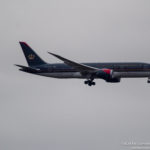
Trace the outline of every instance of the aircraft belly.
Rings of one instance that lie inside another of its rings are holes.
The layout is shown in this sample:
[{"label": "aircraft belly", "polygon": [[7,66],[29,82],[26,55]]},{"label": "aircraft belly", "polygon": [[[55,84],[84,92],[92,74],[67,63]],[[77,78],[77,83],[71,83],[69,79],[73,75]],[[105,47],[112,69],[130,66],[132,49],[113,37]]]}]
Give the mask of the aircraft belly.
[{"label": "aircraft belly", "polygon": [[60,72],[56,73],[40,73],[39,75],[50,77],[59,78],[83,78],[81,74],[79,73],[81,72],[64,72],[58,73]]},{"label": "aircraft belly", "polygon": [[138,77],[136,78],[141,77],[150,77],[150,72],[114,72],[113,75],[113,77],[128,78],[136,77],[134,78]]},{"label": "aircraft belly", "polygon": [[[82,75],[80,72],[54,72],[52,73],[38,73],[38,75],[47,76],[47,77],[62,78],[87,78],[83,76]],[[150,77],[150,72],[113,72],[113,78],[135,78],[146,77]]]}]

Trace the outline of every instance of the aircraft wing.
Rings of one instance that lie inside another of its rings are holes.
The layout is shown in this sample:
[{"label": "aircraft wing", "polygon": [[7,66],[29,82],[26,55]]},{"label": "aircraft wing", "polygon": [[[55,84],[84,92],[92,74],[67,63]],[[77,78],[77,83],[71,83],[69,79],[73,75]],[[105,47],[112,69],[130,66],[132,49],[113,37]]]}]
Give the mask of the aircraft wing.
[{"label": "aircraft wing", "polygon": [[66,64],[72,67],[78,71],[81,72],[95,72],[99,70],[98,68],[93,67],[79,63],[72,61],[63,57],[53,53],[47,52],[50,54],[56,57],[61,60]]}]

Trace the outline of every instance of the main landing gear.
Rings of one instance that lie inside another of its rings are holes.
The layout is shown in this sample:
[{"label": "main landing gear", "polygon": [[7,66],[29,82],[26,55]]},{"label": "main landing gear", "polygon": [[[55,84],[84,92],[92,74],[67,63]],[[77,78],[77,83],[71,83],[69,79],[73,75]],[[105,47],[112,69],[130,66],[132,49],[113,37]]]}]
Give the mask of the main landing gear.
[{"label": "main landing gear", "polygon": [[96,85],[95,81],[94,83],[93,80],[88,80],[83,83],[90,85],[88,86]]},{"label": "main landing gear", "polygon": [[147,83],[150,83],[150,78],[148,78]]}]

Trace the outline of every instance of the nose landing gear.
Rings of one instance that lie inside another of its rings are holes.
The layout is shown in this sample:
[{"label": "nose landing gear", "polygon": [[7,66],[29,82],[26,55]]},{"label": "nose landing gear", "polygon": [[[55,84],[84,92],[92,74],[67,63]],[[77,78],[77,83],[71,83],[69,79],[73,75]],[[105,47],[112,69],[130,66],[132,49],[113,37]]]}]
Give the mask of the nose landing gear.
[{"label": "nose landing gear", "polygon": [[88,86],[96,85],[95,81],[94,83],[93,80],[88,80],[83,83],[90,85]]}]

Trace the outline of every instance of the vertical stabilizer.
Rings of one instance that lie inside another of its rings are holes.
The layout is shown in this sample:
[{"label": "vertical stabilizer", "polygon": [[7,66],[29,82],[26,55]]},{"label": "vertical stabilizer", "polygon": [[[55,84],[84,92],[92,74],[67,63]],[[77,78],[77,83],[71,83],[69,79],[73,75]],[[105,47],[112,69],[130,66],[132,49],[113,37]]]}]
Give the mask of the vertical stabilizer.
[{"label": "vertical stabilizer", "polygon": [[35,66],[46,64],[46,62],[41,59],[34,51],[29,45],[28,47],[28,44],[24,42],[19,42],[22,48],[24,54],[27,61],[28,65],[32,67]]}]

